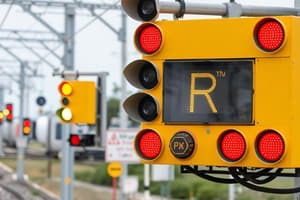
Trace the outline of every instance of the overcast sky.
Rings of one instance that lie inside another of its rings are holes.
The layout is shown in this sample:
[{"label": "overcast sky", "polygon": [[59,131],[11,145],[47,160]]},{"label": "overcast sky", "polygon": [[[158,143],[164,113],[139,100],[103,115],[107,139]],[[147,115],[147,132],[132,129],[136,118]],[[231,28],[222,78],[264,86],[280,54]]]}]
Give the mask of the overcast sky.
[{"label": "overcast sky", "polygon": [[[120,84],[122,70],[121,61],[121,44],[115,34],[97,19],[91,25],[76,35],[75,62],[75,69],[81,71],[104,71],[109,72],[107,92],[108,90],[108,96],[113,96],[112,89],[114,83]],[[36,117],[38,112],[38,107],[35,102],[36,97],[43,94],[47,99],[47,103],[44,109],[54,111],[59,108],[59,95],[57,90],[57,86],[62,79],[58,77],[52,77],[52,69],[44,63],[39,66],[39,74],[45,74],[45,79],[29,79],[27,83],[34,87],[35,91],[30,91],[29,110],[26,115],[30,117]],[[4,24],[1,28],[6,29],[47,30],[18,7],[14,6]],[[63,9],[42,8],[34,11],[41,13],[43,19],[47,20],[53,27],[62,32],[64,29],[64,24]],[[128,42],[127,63],[141,57],[134,48],[132,39],[134,30],[141,23],[128,18]],[[277,6],[294,7],[294,0],[237,0],[238,3],[252,5]],[[17,74],[19,72],[19,68],[17,64],[9,63],[1,63],[1,59],[8,60],[12,60],[12,58],[0,49],[0,64],[5,72]],[[109,11],[103,16],[115,29],[119,29],[121,24],[121,18],[120,11]],[[87,16],[86,10],[77,10],[78,15],[76,19],[76,30],[78,30],[92,20],[93,16]],[[25,49],[16,48],[12,50],[24,60],[40,60]],[[7,78],[0,76],[0,83],[7,88],[11,88],[13,92],[19,94],[18,85]],[[18,110],[19,98],[14,94],[9,94],[9,90],[6,90],[5,102],[13,102],[15,106],[15,115],[18,115]],[[62,70],[62,65],[54,56],[50,56],[46,59]],[[5,41],[1,40],[1,44],[14,47],[22,47],[20,43]],[[8,8],[6,5],[0,5],[0,22],[1,22]],[[207,1],[199,0],[189,0],[189,2],[218,3],[227,2],[220,0],[211,0]],[[89,2],[102,2],[113,3],[117,1],[113,0],[90,0]],[[159,19],[172,19],[172,15],[161,15]],[[37,51],[42,55],[46,55],[48,52],[37,47]],[[186,15],[185,18],[202,18],[204,16],[190,16]],[[62,47],[56,51],[60,55],[62,55]],[[27,43],[34,47],[41,46],[37,44]],[[0,32],[0,36],[8,36],[8,34]],[[57,44],[50,44],[51,48],[57,47]],[[15,34],[10,34],[9,36],[13,36]],[[130,86],[130,90],[134,89]]]}]

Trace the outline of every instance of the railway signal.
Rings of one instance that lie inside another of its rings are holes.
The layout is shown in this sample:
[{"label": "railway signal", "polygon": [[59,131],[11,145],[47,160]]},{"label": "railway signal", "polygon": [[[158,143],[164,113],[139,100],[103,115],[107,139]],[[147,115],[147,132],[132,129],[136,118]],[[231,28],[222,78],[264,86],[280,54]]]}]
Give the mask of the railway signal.
[{"label": "railway signal", "polygon": [[77,123],[94,124],[96,116],[96,90],[95,83],[90,81],[64,81],[59,85],[58,89],[61,95],[61,103],[62,107],[57,112],[57,113],[63,123]]},{"label": "railway signal", "polygon": [[7,122],[11,122],[13,119],[13,104],[6,104],[6,108],[3,110],[3,114],[6,116],[6,120]]},{"label": "railway signal", "polygon": [[23,121],[23,135],[27,136],[30,135],[31,131],[31,120],[28,118],[24,118]]},{"label": "railway signal", "polygon": [[4,116],[3,111],[1,111],[0,114],[0,126],[2,124]]},{"label": "railway signal", "polygon": [[94,135],[84,134],[85,135],[71,134],[69,140],[70,147],[71,146],[84,146],[84,147],[88,146],[92,146],[96,145],[94,143]]},{"label": "railway signal", "polygon": [[[296,158],[300,148],[294,141],[298,141],[300,128],[295,122],[300,119],[297,114],[300,107],[297,103],[300,98],[297,91],[300,84],[295,73],[300,58],[296,53],[299,48],[294,37],[300,30],[295,24],[300,22],[300,18],[289,16],[280,17],[264,17],[190,20],[145,22],[137,28],[134,37],[135,47],[142,54],[143,58],[132,62],[125,68],[124,75],[130,83],[142,91],[127,98],[124,103],[124,108],[131,118],[141,122],[142,129],[135,138],[135,147],[137,154],[142,158],[143,163],[158,164],[193,165],[213,166],[277,168],[300,168],[300,161]],[[123,0],[122,5],[125,11],[133,18],[142,21],[154,21],[157,16],[157,1],[133,1]]]}]

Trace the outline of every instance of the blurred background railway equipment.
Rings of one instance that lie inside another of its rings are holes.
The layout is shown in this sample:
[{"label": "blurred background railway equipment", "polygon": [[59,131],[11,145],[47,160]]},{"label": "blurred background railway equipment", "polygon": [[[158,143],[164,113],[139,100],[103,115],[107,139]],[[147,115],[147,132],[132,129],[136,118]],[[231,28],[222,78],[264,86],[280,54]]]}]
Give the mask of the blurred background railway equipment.
[{"label": "blurred background railway equipment", "polygon": [[57,111],[57,114],[61,119],[64,123],[71,123],[92,124],[96,124],[96,87],[94,82],[82,81],[63,81],[59,86],[59,91],[61,95],[61,102],[62,108]]},{"label": "blurred background railway equipment", "polygon": [[6,104],[6,107],[3,111],[4,116],[6,117],[6,121],[11,122],[13,121],[13,104]]},{"label": "blurred background railway equipment", "polygon": [[71,146],[83,146],[81,147],[94,146],[95,144],[95,135],[86,135],[88,134],[83,135],[75,134],[71,134],[69,140]]},{"label": "blurred background railway equipment", "polygon": [[29,118],[24,118],[23,121],[23,131],[22,131],[25,136],[29,136],[31,132],[31,122]]}]

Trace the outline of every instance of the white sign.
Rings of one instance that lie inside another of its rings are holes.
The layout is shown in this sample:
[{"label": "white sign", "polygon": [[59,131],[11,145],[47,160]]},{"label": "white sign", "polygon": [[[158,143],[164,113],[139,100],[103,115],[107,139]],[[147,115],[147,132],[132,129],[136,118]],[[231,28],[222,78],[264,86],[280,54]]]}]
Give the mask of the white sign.
[{"label": "white sign", "polygon": [[120,130],[122,129],[111,129],[113,130],[108,130],[106,133],[106,145],[105,158],[106,162],[113,162],[134,163],[139,163],[141,162],[139,158],[134,151],[134,146],[133,142],[135,137],[138,132],[138,130],[134,129]]},{"label": "white sign", "polygon": [[169,181],[174,180],[174,166],[172,165],[152,165],[152,181]]},{"label": "white sign", "polygon": [[138,177],[136,176],[128,176],[130,177],[126,177],[124,181],[123,188],[123,192],[126,194],[133,194],[138,192]]}]

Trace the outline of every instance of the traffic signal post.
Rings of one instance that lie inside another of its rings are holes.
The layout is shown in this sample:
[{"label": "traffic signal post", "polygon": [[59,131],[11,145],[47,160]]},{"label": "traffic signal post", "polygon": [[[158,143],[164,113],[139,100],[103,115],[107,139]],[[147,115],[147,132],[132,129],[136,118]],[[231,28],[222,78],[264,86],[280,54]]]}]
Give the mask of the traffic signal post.
[{"label": "traffic signal post", "polygon": [[[2,111],[0,113],[0,157],[3,156],[4,156],[3,147],[3,129],[2,124],[4,119],[4,115]],[[4,104],[4,89],[1,85],[0,87],[0,105],[3,106]]]},{"label": "traffic signal post", "polygon": [[[21,63],[20,66],[20,108],[19,113],[20,119],[20,133],[17,139],[17,180],[20,181],[24,181],[24,150],[26,146],[26,142],[27,142],[26,138],[21,132],[22,131],[24,126],[23,122],[24,116],[24,100],[25,80],[25,67],[26,63]],[[13,115],[11,112],[10,114],[13,116]]]},{"label": "traffic signal post", "polygon": [[[95,123],[96,113],[96,89],[95,86],[90,85],[90,82],[86,82],[74,81],[76,79],[81,76],[97,76],[102,82],[101,86],[106,86],[106,76],[109,74],[106,72],[83,72],[66,71],[62,72],[54,72],[52,76],[60,76],[66,80],[60,84],[61,87],[66,82],[65,89],[59,87],[62,97],[61,101],[63,108],[58,112],[63,123],[63,139],[62,137],[63,143],[62,170],[62,183],[61,181],[62,199],[65,200],[69,200],[73,199],[73,176],[74,154],[73,146],[70,142],[72,130],[72,123]],[[87,90],[95,94],[91,97],[95,99],[90,99],[90,104],[95,104],[95,105],[87,105],[80,100],[85,100],[80,95],[84,94],[88,94],[86,90],[81,90],[85,88],[90,88]],[[101,101],[101,109],[106,108],[106,92],[105,88],[101,88]],[[106,116],[101,116],[101,127],[106,127]],[[80,93],[73,98],[71,94],[73,92],[74,89],[74,93]],[[86,111],[86,106],[90,106],[91,110]],[[104,133],[101,133],[101,140],[105,135],[105,130]],[[63,110],[67,110],[65,114],[63,114]],[[68,96],[69,91],[71,96]],[[71,106],[72,102],[75,105]],[[84,105],[80,104],[84,103]]]}]

